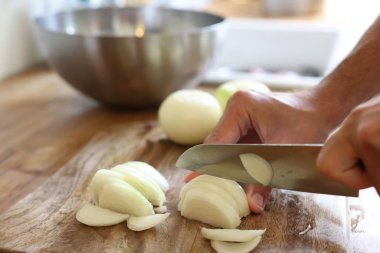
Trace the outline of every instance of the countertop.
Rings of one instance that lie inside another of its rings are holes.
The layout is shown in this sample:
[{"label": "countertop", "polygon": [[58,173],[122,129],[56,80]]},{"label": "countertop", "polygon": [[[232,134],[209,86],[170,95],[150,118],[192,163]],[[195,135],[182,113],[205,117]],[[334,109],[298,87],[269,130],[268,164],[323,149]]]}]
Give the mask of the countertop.
[{"label": "countertop", "polygon": [[[102,252],[212,252],[208,242],[197,235],[201,224],[181,218],[176,210],[178,191],[183,183],[181,178],[185,172],[174,168],[175,159],[186,149],[169,142],[157,124],[156,110],[132,111],[113,111],[102,107],[93,101],[83,96],[71,88],[53,72],[42,65],[0,82],[0,251],[32,252],[89,251],[94,244]],[[254,215],[243,222],[242,226],[255,228],[266,227],[268,231],[257,252],[295,251],[356,252],[379,252],[380,246],[380,216],[380,199],[372,188],[361,192],[359,198],[349,198],[310,194],[302,194],[286,191],[274,191],[270,202],[263,215]],[[89,198],[86,187],[90,178],[97,169],[119,163],[129,159],[138,159],[150,162],[162,170],[174,187],[168,194],[168,207],[172,214],[167,227],[147,232],[139,233],[128,231],[125,226],[119,225],[107,228],[90,228],[79,224],[74,220],[75,211]],[[304,238],[298,235],[309,223],[314,228]],[[309,217],[303,220],[299,217]],[[110,240],[109,235],[115,236]],[[143,244],[132,243],[137,241]]]}]

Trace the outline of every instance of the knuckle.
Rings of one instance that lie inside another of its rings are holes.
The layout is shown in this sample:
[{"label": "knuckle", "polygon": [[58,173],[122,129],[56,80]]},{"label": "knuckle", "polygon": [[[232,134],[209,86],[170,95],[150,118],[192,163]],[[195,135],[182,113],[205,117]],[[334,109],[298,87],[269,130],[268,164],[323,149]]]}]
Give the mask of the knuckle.
[{"label": "knuckle", "polygon": [[228,101],[226,107],[225,114],[235,115],[235,117],[242,117],[244,113],[244,111],[248,108],[250,103],[252,99],[248,91],[236,91],[231,97]]},{"label": "knuckle", "polygon": [[233,94],[229,100],[229,103],[234,104],[243,104],[251,99],[251,95],[250,95],[249,91],[239,90]]},{"label": "knuckle", "polygon": [[266,95],[262,95],[254,92],[250,90],[239,90],[232,95],[228,101],[226,109],[228,108],[236,113],[240,111],[245,110],[248,108],[251,110],[255,110],[258,106],[257,107],[258,104],[262,105],[263,99],[264,98],[266,98]]},{"label": "knuckle", "polygon": [[359,107],[361,106],[354,108],[349,114],[346,120],[348,124],[353,123],[358,122],[364,113],[365,110],[364,107]]},{"label": "knuckle", "polygon": [[366,147],[366,146],[370,147],[377,146],[378,139],[377,136],[379,136],[380,132],[380,126],[377,124],[373,124],[370,122],[364,122],[360,123],[357,129],[357,140],[358,138],[359,145]]},{"label": "knuckle", "polygon": [[209,144],[222,142],[221,141],[221,139],[218,129],[214,129],[214,131],[207,136],[204,141],[205,144]]}]

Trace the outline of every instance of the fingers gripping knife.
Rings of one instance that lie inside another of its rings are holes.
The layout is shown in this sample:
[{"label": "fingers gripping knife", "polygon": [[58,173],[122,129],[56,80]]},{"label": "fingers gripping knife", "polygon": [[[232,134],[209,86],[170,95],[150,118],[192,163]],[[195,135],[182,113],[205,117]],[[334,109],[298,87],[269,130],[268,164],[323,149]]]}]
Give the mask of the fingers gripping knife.
[{"label": "fingers gripping knife", "polygon": [[269,186],[275,188],[315,193],[348,196],[358,196],[358,191],[351,189],[331,180],[325,178],[318,173],[316,166],[316,159],[322,145],[318,144],[295,145],[291,144],[280,145],[248,144],[244,144],[210,145],[202,144],[190,148],[183,153],[176,162],[177,167],[215,176],[233,180],[239,182],[260,185],[262,185],[248,174],[241,161],[239,155],[245,153],[253,153],[267,160],[273,169],[273,176]]}]

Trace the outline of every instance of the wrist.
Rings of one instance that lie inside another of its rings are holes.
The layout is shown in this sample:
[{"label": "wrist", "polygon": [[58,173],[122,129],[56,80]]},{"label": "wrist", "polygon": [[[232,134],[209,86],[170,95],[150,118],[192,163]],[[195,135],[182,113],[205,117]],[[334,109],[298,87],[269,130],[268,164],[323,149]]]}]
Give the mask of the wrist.
[{"label": "wrist", "polygon": [[341,62],[333,72],[324,78],[318,86],[305,92],[303,95],[311,106],[327,124],[334,127],[341,123],[353,108],[375,96],[380,92],[380,76],[378,70],[378,66],[380,66],[380,51],[375,51],[379,46],[379,40],[374,41],[367,41],[360,44]]},{"label": "wrist", "polygon": [[371,27],[367,31],[349,55],[317,86],[311,90],[311,99],[316,106],[320,108],[329,119],[338,124],[347,116],[350,111],[358,105],[368,100],[380,92],[380,76],[379,72],[380,60],[380,16]]},{"label": "wrist", "polygon": [[312,120],[316,124],[312,127],[318,128],[320,135],[320,139],[323,140],[329,135],[331,131],[335,129],[344,119],[350,110],[342,105],[334,96],[334,95],[317,87],[312,89],[296,92],[295,95],[296,100],[298,100],[299,108],[307,112]]},{"label": "wrist", "polygon": [[340,124],[344,117],[342,112],[338,112],[332,107],[333,105],[332,100],[315,89],[301,90],[303,91],[284,93],[272,93],[274,98],[289,106],[288,108],[292,108],[290,111],[284,110],[280,113],[287,115],[285,118],[290,119],[296,124],[293,129],[297,132],[295,136],[291,136],[292,141],[303,143],[322,143],[336,126]]}]

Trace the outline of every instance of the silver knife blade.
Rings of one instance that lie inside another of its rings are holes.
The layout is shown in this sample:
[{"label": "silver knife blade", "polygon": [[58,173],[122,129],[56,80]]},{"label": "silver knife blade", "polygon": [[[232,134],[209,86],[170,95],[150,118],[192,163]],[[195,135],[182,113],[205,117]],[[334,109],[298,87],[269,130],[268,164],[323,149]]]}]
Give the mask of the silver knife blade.
[{"label": "silver knife blade", "polygon": [[226,144],[222,145],[210,144],[201,144],[192,147],[185,151],[178,159],[176,165],[179,168],[186,169],[223,178],[230,179],[242,183],[262,185],[247,173],[240,160],[239,155],[245,153],[253,153],[260,156],[265,159],[271,164],[274,174],[269,186],[274,188],[316,193],[346,196],[358,196],[358,191],[351,189],[331,180],[325,178],[318,173],[316,166],[316,159],[322,145],[318,144],[303,144],[299,145],[289,144]]}]

